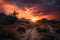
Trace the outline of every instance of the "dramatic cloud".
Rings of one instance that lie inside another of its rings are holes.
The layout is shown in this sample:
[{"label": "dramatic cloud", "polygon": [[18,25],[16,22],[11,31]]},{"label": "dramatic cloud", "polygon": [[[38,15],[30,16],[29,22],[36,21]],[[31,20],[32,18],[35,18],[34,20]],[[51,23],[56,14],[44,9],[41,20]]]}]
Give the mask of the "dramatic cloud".
[{"label": "dramatic cloud", "polygon": [[[0,0],[0,10],[1,12],[7,12],[6,10],[10,10],[8,11],[8,14],[9,12],[11,13],[11,12],[13,12],[14,10],[17,11],[17,10],[25,10],[27,6],[28,8],[32,8],[33,7],[34,10],[33,13],[32,13],[34,16],[39,16],[40,18],[48,18],[48,19],[60,19],[60,16],[59,16],[60,15],[60,0]],[[22,13],[21,11],[20,13]],[[6,8],[7,5],[7,8]],[[7,9],[5,10],[5,9]],[[12,10],[12,11],[11,10]],[[31,10],[30,10],[31,11]],[[24,12],[25,13],[25,12]],[[26,15],[26,14],[25,15]],[[24,17],[25,17],[25,16]]]}]

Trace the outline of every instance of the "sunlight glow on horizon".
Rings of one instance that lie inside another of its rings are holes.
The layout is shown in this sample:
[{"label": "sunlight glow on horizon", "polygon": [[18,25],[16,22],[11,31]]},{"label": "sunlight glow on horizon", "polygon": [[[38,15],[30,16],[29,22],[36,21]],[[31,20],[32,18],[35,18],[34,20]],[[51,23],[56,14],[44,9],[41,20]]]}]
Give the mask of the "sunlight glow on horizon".
[{"label": "sunlight glow on horizon", "polygon": [[[23,9],[16,5],[6,2],[3,1],[5,0],[0,0],[1,5],[0,3],[1,9],[3,9],[4,13],[8,15],[12,14],[15,10],[16,13],[19,13],[15,16],[19,19],[22,18],[29,19],[33,22],[37,22],[35,21],[40,20],[43,18],[52,19],[56,17],[53,15],[44,15],[43,11],[42,13],[34,13],[38,11],[39,10],[37,10],[33,7],[27,7],[26,5],[24,9]],[[37,15],[36,16],[36,14],[37,14]]]}]

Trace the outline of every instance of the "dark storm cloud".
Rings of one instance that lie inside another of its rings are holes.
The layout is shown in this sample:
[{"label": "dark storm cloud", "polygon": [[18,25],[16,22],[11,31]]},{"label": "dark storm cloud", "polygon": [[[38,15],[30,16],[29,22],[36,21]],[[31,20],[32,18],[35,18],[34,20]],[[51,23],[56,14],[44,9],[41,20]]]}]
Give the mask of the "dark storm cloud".
[{"label": "dark storm cloud", "polygon": [[[19,6],[31,6],[29,7],[34,6],[38,8],[41,8],[42,7],[43,8],[43,12],[55,12],[53,11],[57,12],[55,11],[59,12],[60,10],[60,0],[5,0],[11,3],[14,3]],[[41,9],[37,9],[39,10]]]},{"label": "dark storm cloud", "polygon": [[[35,6],[39,8],[42,6],[42,7],[44,10],[42,11],[47,12],[51,12],[55,11],[59,12],[60,10],[60,0],[5,0],[5,1],[15,4],[19,6]],[[39,9],[38,8],[38,10],[39,10]]]}]

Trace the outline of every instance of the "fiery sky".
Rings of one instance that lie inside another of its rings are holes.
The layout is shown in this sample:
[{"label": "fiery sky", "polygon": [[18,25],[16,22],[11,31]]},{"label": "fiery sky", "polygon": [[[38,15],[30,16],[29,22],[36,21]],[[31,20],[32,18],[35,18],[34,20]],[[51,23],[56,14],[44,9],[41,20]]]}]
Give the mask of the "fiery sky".
[{"label": "fiery sky", "polygon": [[0,0],[0,12],[3,12],[8,15],[14,12],[15,11],[18,13],[17,18],[21,18],[32,19],[34,22],[34,20],[38,20],[43,18],[52,19],[60,19],[60,0]]}]

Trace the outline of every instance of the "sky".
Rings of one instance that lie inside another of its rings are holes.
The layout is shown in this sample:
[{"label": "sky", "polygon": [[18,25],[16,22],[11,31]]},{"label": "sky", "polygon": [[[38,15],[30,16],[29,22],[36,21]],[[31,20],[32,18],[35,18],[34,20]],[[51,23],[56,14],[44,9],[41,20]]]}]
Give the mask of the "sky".
[{"label": "sky", "polygon": [[[16,17],[21,18],[22,16],[20,15],[23,15],[24,19],[26,15],[26,18],[32,18],[35,17],[39,19],[39,18],[43,19],[41,18],[54,19],[60,20],[60,0],[0,0],[0,12],[3,12],[7,14],[7,15],[13,13],[15,11],[19,13],[20,14]],[[30,13],[31,14],[26,14],[28,13]],[[29,11],[28,12],[28,10],[29,10]],[[28,15],[28,16],[27,17],[27,15]],[[31,17],[31,16],[32,16],[33,17]],[[26,13],[26,12],[27,12],[27,13]]]}]

